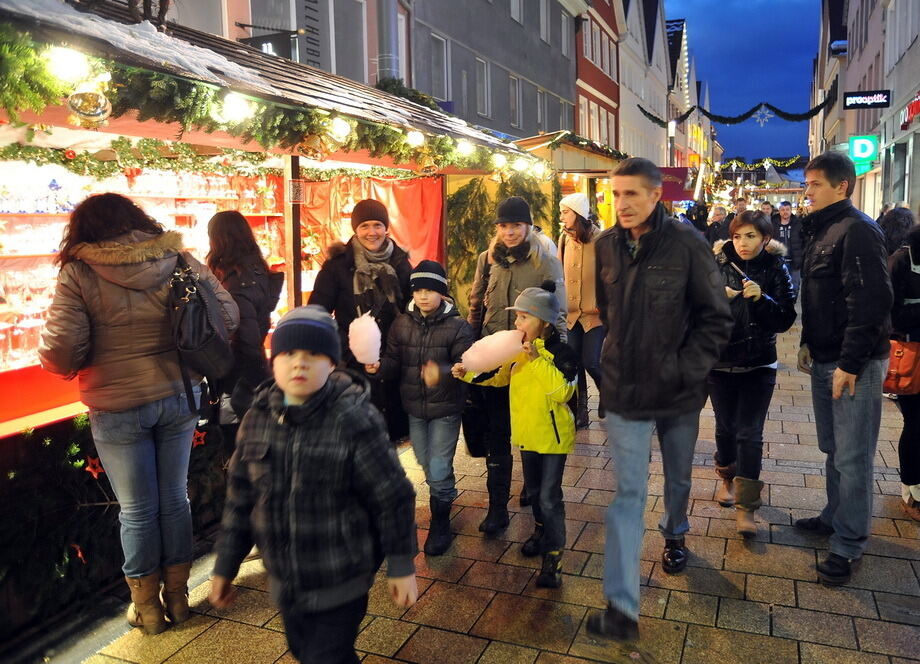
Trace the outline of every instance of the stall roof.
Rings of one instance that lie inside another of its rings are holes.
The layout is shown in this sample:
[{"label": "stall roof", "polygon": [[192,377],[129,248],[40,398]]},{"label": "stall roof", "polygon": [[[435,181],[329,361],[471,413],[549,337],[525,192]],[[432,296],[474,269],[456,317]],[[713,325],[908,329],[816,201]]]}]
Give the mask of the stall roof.
[{"label": "stall roof", "polygon": [[0,20],[8,20],[32,31],[39,40],[57,41],[78,45],[98,55],[141,67],[226,87],[268,100],[340,112],[356,119],[467,139],[485,147],[513,152],[520,151],[517,147],[472,127],[462,119],[420,105],[408,100],[310,66],[267,54],[247,45],[169,22],[166,33],[159,32],[149,23],[132,23],[127,5],[107,0],[94,4],[89,11],[79,11],[62,0],[0,0]]},{"label": "stall roof", "polygon": [[569,130],[563,130],[520,139],[515,142],[519,147],[551,162],[556,170],[573,172],[610,171],[625,155],[586,138],[578,136]]}]

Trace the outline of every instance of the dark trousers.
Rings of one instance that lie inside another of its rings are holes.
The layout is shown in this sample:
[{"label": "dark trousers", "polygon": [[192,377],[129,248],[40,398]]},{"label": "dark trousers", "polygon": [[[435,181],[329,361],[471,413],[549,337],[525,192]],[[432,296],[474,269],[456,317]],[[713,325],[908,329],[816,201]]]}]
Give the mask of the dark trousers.
[{"label": "dark trousers", "polygon": [[736,465],[736,475],[750,479],[759,479],[761,468],[764,424],[776,382],[776,370],[771,368],[759,368],[751,371],[734,373],[714,370],[708,376],[709,394],[715,415],[716,425],[715,435],[717,449],[714,460],[720,466]]},{"label": "dark trousers", "polygon": [[521,451],[521,460],[526,491],[530,499],[535,521],[543,524],[544,532],[541,542],[541,553],[562,550],[565,546],[566,535],[565,526],[565,510],[563,501],[562,478],[567,454],[543,454],[527,451]]},{"label": "dark trousers", "polygon": [[486,416],[488,420],[485,437],[489,457],[510,457],[511,453],[510,441],[511,429],[510,420],[509,387],[480,387],[484,391]]},{"label": "dark trousers", "polygon": [[898,448],[901,483],[907,485],[920,484],[920,394],[915,395],[900,395],[897,400],[897,404],[903,416],[904,424]]},{"label": "dark trousers", "polygon": [[356,664],[360,661],[354,649],[354,644],[360,624],[367,612],[368,595],[366,594],[348,603],[325,611],[313,612],[299,611],[292,609],[282,609],[281,613],[284,621],[286,635],[290,649],[295,658],[303,664]]},{"label": "dark trousers", "polygon": [[601,379],[600,359],[601,349],[605,336],[605,330],[604,326],[598,326],[585,333],[582,323],[578,322],[568,331],[567,343],[579,356],[583,370],[579,370],[582,376],[585,370],[594,381],[596,386],[600,387]]}]

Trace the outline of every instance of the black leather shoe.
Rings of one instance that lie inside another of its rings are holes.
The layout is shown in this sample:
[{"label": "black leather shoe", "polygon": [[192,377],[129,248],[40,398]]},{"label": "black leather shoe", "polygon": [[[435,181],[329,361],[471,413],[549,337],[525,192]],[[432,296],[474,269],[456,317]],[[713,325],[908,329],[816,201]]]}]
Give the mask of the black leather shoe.
[{"label": "black leather shoe", "polygon": [[633,620],[609,604],[605,611],[592,613],[588,617],[586,626],[587,632],[593,635],[609,638],[620,641],[634,641],[639,639],[638,621]]},{"label": "black leather shoe", "polygon": [[794,526],[798,529],[815,535],[824,536],[828,536],[834,533],[833,528],[821,521],[820,517],[801,518],[794,522]]},{"label": "black leather shoe", "polygon": [[834,553],[829,553],[828,557],[823,561],[816,565],[817,574],[821,582],[827,585],[841,585],[849,582],[852,574],[859,566],[861,562],[861,558],[849,559]]},{"label": "black leather shoe", "polygon": [[670,574],[676,574],[684,570],[688,561],[688,550],[685,545],[685,541],[683,537],[672,540],[665,539],[665,546],[662,555],[662,564],[664,572]]}]

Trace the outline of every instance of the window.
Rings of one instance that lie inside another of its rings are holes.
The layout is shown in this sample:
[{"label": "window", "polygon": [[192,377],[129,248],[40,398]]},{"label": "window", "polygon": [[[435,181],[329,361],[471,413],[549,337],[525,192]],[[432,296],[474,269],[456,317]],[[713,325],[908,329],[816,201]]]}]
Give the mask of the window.
[{"label": "window", "polygon": [[537,111],[536,115],[537,119],[537,128],[541,130],[545,129],[544,125],[545,117],[545,93],[538,89],[536,95]]},{"label": "window", "polygon": [[510,10],[511,18],[517,22],[523,24],[523,0],[510,0]]},{"label": "window", "polygon": [[490,70],[487,62],[478,58],[476,60],[476,86],[477,112],[479,115],[488,117],[491,113],[491,102]]},{"label": "window", "polygon": [[592,54],[591,43],[591,29],[592,22],[590,18],[584,21],[581,32],[583,44],[583,57],[591,61]]},{"label": "window", "polygon": [[515,127],[519,127],[521,123],[520,92],[520,82],[517,77],[509,76],[509,106],[510,124]]},{"label": "window", "polygon": [[598,118],[599,120],[598,106],[596,102],[590,101],[589,104],[589,118],[590,126],[588,138],[592,140],[598,140],[599,133]]},{"label": "window", "polygon": [[617,140],[616,125],[616,116],[612,112],[608,114],[608,143],[611,147],[615,147],[618,142]]},{"label": "window", "polygon": [[549,4],[549,0],[540,0],[540,35],[542,40],[548,44],[550,41],[550,27]]},{"label": "window", "polygon": [[598,24],[592,22],[592,28],[591,32],[593,44],[593,56],[592,61],[599,67],[602,61],[601,50],[600,28]]},{"label": "window", "polygon": [[571,49],[572,27],[570,14],[562,10],[561,17],[561,39],[560,46],[563,57],[570,57]]},{"label": "window", "polygon": [[407,28],[406,15],[401,13],[397,17],[397,22],[399,66],[400,76],[407,86],[410,84],[409,70],[409,64],[407,50]]},{"label": "window", "polygon": [[582,136],[588,137],[589,132],[587,109],[587,100],[583,97],[579,97],[579,122],[577,132]]},{"label": "window", "polygon": [[560,111],[559,130],[573,130],[574,110],[574,105],[570,104],[563,100],[560,100]]},{"label": "window", "polygon": [[437,99],[442,100],[447,100],[448,96],[447,43],[445,39],[432,33],[431,38],[431,75],[432,79],[431,88],[431,95]]},{"label": "window", "polygon": [[617,50],[617,44],[614,40],[610,40],[609,45],[609,76],[614,80],[618,80]]},{"label": "window", "polygon": [[601,56],[599,64],[604,73],[609,76],[609,49],[610,41],[607,35],[605,33],[602,37],[602,45]]},{"label": "window", "polygon": [[598,141],[602,144],[606,145],[608,142],[607,129],[608,131],[607,110],[602,107],[599,110],[599,128]]}]

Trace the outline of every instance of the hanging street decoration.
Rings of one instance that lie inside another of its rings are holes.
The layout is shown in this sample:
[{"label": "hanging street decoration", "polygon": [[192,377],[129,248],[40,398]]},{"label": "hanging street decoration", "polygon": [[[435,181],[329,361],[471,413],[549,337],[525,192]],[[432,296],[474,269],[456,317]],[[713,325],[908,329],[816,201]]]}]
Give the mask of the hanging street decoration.
[{"label": "hanging street decoration", "polygon": [[788,168],[803,158],[800,154],[796,156],[783,160],[772,158],[766,158],[760,161],[749,164],[737,159],[732,159],[721,164],[720,170],[752,171],[764,167],[768,164],[781,168]]},{"label": "hanging street decoration", "polygon": [[761,128],[772,118],[776,116],[765,106],[761,106],[757,112],[753,116],[755,120]]}]

